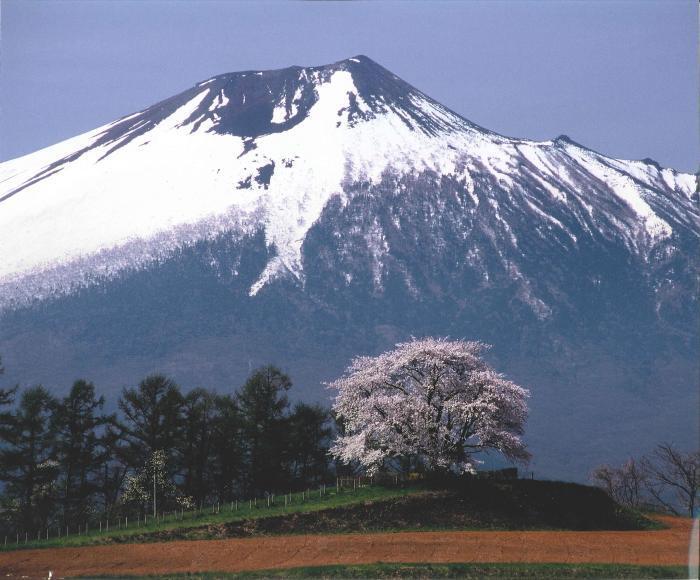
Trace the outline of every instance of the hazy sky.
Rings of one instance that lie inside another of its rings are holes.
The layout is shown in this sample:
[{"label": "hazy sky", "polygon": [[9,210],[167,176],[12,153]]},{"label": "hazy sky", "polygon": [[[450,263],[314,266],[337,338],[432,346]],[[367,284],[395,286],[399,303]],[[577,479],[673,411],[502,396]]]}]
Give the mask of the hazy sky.
[{"label": "hazy sky", "polygon": [[503,134],[545,140],[564,133],[580,143],[610,155],[626,158],[652,157],[664,165],[695,171],[699,161],[698,127],[697,2],[677,0],[608,2],[507,1],[495,2],[275,2],[110,0],[72,1],[2,0],[0,4],[1,29],[0,96],[0,160],[16,157],[93,128],[157,102],[215,74],[239,70],[325,64],[363,53],[468,119]]}]

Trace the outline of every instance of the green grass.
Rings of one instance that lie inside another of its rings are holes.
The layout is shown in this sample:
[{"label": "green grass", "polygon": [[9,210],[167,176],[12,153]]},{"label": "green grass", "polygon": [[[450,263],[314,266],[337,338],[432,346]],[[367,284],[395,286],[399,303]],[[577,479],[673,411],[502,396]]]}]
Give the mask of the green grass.
[{"label": "green grass", "polygon": [[292,494],[292,502],[284,508],[284,496],[277,496],[274,505],[268,508],[264,499],[258,499],[257,506],[249,507],[249,502],[239,502],[238,511],[232,510],[230,504],[221,505],[219,513],[211,513],[211,507],[200,512],[185,512],[183,520],[170,516],[156,523],[150,517],[147,525],[136,526],[133,519],[129,522],[129,528],[114,529],[114,520],[110,531],[101,531],[93,525],[87,535],[72,535],[55,538],[56,530],[52,530],[49,539],[30,539],[25,543],[21,537],[17,545],[16,538],[8,538],[8,546],[0,546],[0,551],[26,549],[89,546],[116,542],[145,541],[142,536],[172,530],[178,530],[203,527],[238,521],[272,517],[298,513],[309,513],[346,506],[358,503],[403,497],[410,494],[421,493],[422,490],[416,487],[402,488],[388,488],[377,486],[359,488],[355,491],[347,490],[336,493],[335,488],[328,488],[325,495],[319,496],[318,489],[303,501],[301,493]]},{"label": "green grass", "polygon": [[[256,571],[252,572],[159,575],[158,578],[177,580],[184,578],[195,580],[275,578],[461,578],[473,579],[489,577],[506,579],[515,578],[553,579],[568,578],[687,578],[688,568],[680,566],[643,566],[608,564],[486,564],[478,563],[432,564],[423,563],[411,564],[377,563],[377,564],[342,566],[337,565]],[[102,578],[129,578],[125,577],[106,576]]]}]

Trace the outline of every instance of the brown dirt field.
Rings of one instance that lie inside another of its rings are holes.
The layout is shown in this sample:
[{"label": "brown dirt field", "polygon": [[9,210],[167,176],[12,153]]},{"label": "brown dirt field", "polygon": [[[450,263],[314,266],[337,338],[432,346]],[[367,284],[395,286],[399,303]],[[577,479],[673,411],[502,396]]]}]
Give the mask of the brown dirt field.
[{"label": "brown dirt field", "polygon": [[46,578],[50,569],[55,576],[135,575],[214,571],[235,571],[335,564],[358,564],[380,562],[424,562],[437,563],[462,562],[609,563],[647,565],[687,565],[692,520],[666,517],[661,519],[671,528],[651,531],[595,532],[510,531],[506,532],[407,532],[362,534],[275,536],[241,539],[186,541],[175,541],[166,543],[130,544],[77,548],[45,549],[0,553],[0,575],[7,577]]}]

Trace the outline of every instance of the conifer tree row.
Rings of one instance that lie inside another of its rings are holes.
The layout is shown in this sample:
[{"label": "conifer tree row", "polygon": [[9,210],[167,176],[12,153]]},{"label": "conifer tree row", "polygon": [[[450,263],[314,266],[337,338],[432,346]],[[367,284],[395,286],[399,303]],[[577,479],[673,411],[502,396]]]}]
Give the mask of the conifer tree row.
[{"label": "conifer tree row", "polygon": [[255,370],[240,389],[223,395],[200,387],[185,393],[174,381],[162,375],[150,375],[134,387],[124,387],[116,403],[117,413],[107,413],[105,398],[98,396],[94,385],[81,379],[75,382],[66,396],[58,399],[42,386],[0,389],[0,525],[5,531],[43,528],[63,522],[83,521],[102,513],[151,513],[152,483],[156,482],[159,510],[170,510],[296,489],[302,489],[328,479],[331,469],[328,452],[332,431],[330,412],[321,406],[298,403],[291,407],[287,394],[292,385],[290,378],[273,365]]}]

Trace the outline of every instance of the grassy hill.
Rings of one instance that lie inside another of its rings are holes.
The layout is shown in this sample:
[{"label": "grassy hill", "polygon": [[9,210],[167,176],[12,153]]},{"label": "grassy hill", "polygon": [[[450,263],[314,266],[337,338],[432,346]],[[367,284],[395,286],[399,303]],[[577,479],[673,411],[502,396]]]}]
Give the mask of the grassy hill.
[{"label": "grassy hill", "polygon": [[203,539],[303,533],[317,534],[418,530],[639,530],[656,528],[658,524],[638,513],[620,506],[597,488],[570,483],[522,480],[495,482],[475,480],[454,489],[433,490],[422,488],[409,489],[402,495],[373,498],[365,496],[362,500],[320,510],[295,512],[248,519],[239,519],[203,526],[170,529],[143,535],[139,541],[160,541],[178,539]]},{"label": "grassy hill", "polygon": [[152,542],[185,539],[205,539],[303,533],[353,533],[408,530],[637,530],[657,528],[659,524],[634,511],[619,506],[598,488],[571,483],[527,480],[494,481],[482,480],[463,480],[457,484],[438,489],[423,485],[408,487],[365,487],[354,491],[329,489],[324,495],[313,493],[302,500],[301,494],[294,494],[286,504],[278,497],[273,506],[259,500],[256,507],[246,503],[225,506],[216,513],[206,511],[175,516],[137,527],[131,521],[131,527],[99,532],[94,528],[87,534],[31,541],[17,545],[10,541],[6,549]]}]

